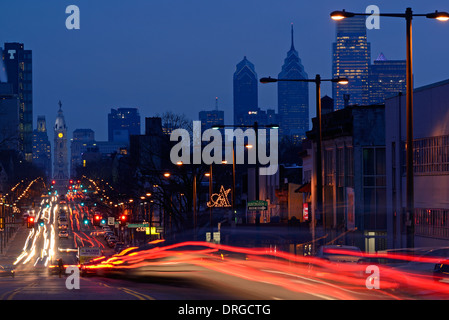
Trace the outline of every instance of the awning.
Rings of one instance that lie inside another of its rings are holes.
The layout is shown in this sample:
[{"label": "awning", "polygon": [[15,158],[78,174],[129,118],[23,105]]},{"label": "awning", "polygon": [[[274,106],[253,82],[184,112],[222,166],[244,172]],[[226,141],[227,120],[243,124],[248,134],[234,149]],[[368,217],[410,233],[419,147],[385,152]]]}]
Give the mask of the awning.
[{"label": "awning", "polygon": [[309,182],[307,183],[306,183],[302,185],[294,191],[297,193],[311,193],[311,183]]}]

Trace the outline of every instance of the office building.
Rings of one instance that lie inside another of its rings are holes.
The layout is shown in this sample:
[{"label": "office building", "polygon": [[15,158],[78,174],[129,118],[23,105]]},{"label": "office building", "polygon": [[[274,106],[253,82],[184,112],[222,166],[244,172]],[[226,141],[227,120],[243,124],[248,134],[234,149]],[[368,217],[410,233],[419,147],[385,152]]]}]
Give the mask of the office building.
[{"label": "office building", "polygon": [[0,83],[0,150],[4,150],[11,149],[17,151],[19,151],[20,144],[18,131],[19,125],[19,108],[20,102],[19,98],[17,94],[13,94],[12,85],[8,83]]},{"label": "office building", "polygon": [[7,82],[12,85],[13,93],[19,97],[19,148],[26,160],[30,162],[32,161],[32,146],[33,124],[33,101],[32,78],[32,50],[24,50],[24,44],[20,43],[5,43],[2,50],[3,56],[2,58],[6,73]]},{"label": "office building", "polygon": [[159,117],[145,117],[145,135],[135,135],[130,138],[130,147],[129,151],[132,164],[135,168],[141,168],[142,172],[149,172],[150,174],[155,170],[160,170],[170,164],[169,155],[170,142],[168,136],[163,132],[162,119]]},{"label": "office building", "polygon": [[111,111],[108,115],[108,142],[127,142],[129,145],[129,137],[132,135],[141,135],[141,125],[140,116],[139,112],[137,108],[120,108],[116,109],[111,109]]},{"label": "office building", "polygon": [[33,133],[33,158],[32,162],[37,168],[41,169],[47,181],[52,178],[51,157],[51,145],[48,137],[46,125],[46,121],[45,116],[40,115],[37,119],[37,127]]},{"label": "office building", "polygon": [[279,125],[279,116],[275,111],[274,109],[261,110],[260,108],[255,109],[257,110],[251,111],[241,117],[244,119],[244,122],[253,125],[257,120],[257,122],[259,126],[271,125]]},{"label": "office building", "polygon": [[201,130],[203,133],[203,131],[211,128],[215,125],[224,125],[224,111],[218,109],[218,98],[216,98],[216,104],[215,109],[206,111],[200,111],[199,114],[199,121],[201,121]]},{"label": "office building", "polygon": [[83,165],[83,153],[87,152],[88,148],[95,146],[95,132],[91,129],[77,129],[73,131],[71,143],[71,166],[70,170],[72,178],[77,176],[77,171],[76,173],[77,168]]},{"label": "office building", "polygon": [[[306,133],[309,129],[309,86],[307,82],[300,82],[278,81],[278,113],[280,122],[279,125],[279,132],[280,136],[288,136],[293,137],[293,141],[299,141],[305,138]],[[277,79],[308,79],[308,75],[305,71],[298,53],[294,46],[293,25],[291,26],[291,46]]]},{"label": "office building", "polygon": [[[332,74],[334,78],[343,77],[348,79],[349,83],[345,85],[333,83],[333,89],[334,109],[338,110],[343,108],[347,105],[369,105],[369,86],[368,82],[369,68],[371,60],[371,53],[370,44],[367,40],[366,25],[365,23],[366,17],[362,16],[357,16],[350,19],[344,19],[336,22],[336,41],[333,46]],[[345,98],[347,99],[345,104]]]},{"label": "office building", "polygon": [[400,92],[406,92],[406,60],[387,60],[383,53],[381,53],[369,68],[369,86],[370,104],[384,103],[386,98],[397,95]]},{"label": "office building", "polygon": [[234,103],[233,107],[234,115],[234,125],[251,125],[251,123],[246,123],[243,118],[249,112],[258,110],[258,77],[253,64],[245,56],[244,59],[237,64],[235,72],[233,76],[233,99]]}]

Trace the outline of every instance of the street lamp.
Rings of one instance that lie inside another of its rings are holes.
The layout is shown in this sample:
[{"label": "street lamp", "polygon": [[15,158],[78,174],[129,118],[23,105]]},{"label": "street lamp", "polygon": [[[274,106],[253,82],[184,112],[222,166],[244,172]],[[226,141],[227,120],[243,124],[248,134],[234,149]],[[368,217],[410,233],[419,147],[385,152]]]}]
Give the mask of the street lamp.
[{"label": "street lamp", "polygon": [[411,8],[407,8],[405,13],[358,13],[348,12],[344,10],[340,11],[333,11],[330,15],[333,20],[342,20],[346,18],[350,18],[356,16],[372,16],[397,17],[406,19],[406,63],[406,206],[406,210],[407,246],[414,247],[414,191],[413,152],[413,68],[412,45],[412,21],[413,17],[425,17],[431,19],[436,19],[444,22],[449,20],[449,13],[436,11],[434,13],[422,14],[414,14]]},{"label": "street lamp", "polygon": [[[260,79],[260,83],[272,83],[281,81],[298,82],[310,82],[315,83],[316,91],[316,115],[318,124],[316,142],[317,145],[316,150],[316,173],[317,181],[316,185],[317,203],[315,211],[312,215],[312,225],[313,239],[315,239],[315,226],[316,212],[321,213],[323,204],[323,198],[322,167],[322,138],[321,115],[321,82],[325,81],[345,85],[349,82],[347,78],[341,78],[343,77],[328,79],[322,79],[318,73],[314,79],[277,79],[269,77]],[[323,223],[323,228],[325,228],[325,223]]]}]

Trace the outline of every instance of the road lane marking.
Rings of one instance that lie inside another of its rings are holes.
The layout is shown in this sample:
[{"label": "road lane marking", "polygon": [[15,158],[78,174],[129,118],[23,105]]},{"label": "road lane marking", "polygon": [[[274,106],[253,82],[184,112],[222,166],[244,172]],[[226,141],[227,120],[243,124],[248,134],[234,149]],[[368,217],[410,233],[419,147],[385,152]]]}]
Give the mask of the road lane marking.
[{"label": "road lane marking", "polygon": [[131,295],[139,299],[140,300],[156,300],[156,299],[150,296],[133,290],[128,288],[122,287],[115,287],[102,282],[94,281],[89,279],[85,279],[85,280],[97,283],[97,284],[108,288],[120,290],[121,291]]},{"label": "road lane marking", "polygon": [[26,286],[18,288],[15,289],[4,293],[0,298],[0,300],[5,300],[5,298],[6,296],[6,300],[13,300],[14,296],[20,292],[28,288],[33,287],[37,285],[37,282],[31,282],[33,283],[29,284]]}]

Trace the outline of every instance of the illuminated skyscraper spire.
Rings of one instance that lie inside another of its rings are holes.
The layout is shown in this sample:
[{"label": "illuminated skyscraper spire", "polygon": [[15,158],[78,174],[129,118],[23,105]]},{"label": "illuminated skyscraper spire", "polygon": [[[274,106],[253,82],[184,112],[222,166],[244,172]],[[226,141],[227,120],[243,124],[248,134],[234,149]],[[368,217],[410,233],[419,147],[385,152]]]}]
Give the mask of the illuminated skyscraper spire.
[{"label": "illuminated skyscraper spire", "polygon": [[[292,82],[278,81],[278,110],[280,122],[280,136],[289,136],[295,141],[299,141],[305,137],[305,133],[309,128],[309,104],[308,83],[304,82]],[[298,53],[294,45],[294,40],[293,23],[291,26],[291,46],[284,61],[281,71],[278,76],[279,79],[307,79],[308,75],[305,71]]]},{"label": "illuminated skyscraper spire", "polygon": [[289,50],[295,50],[294,45],[294,35],[293,26],[293,22],[291,25],[291,49]]}]

